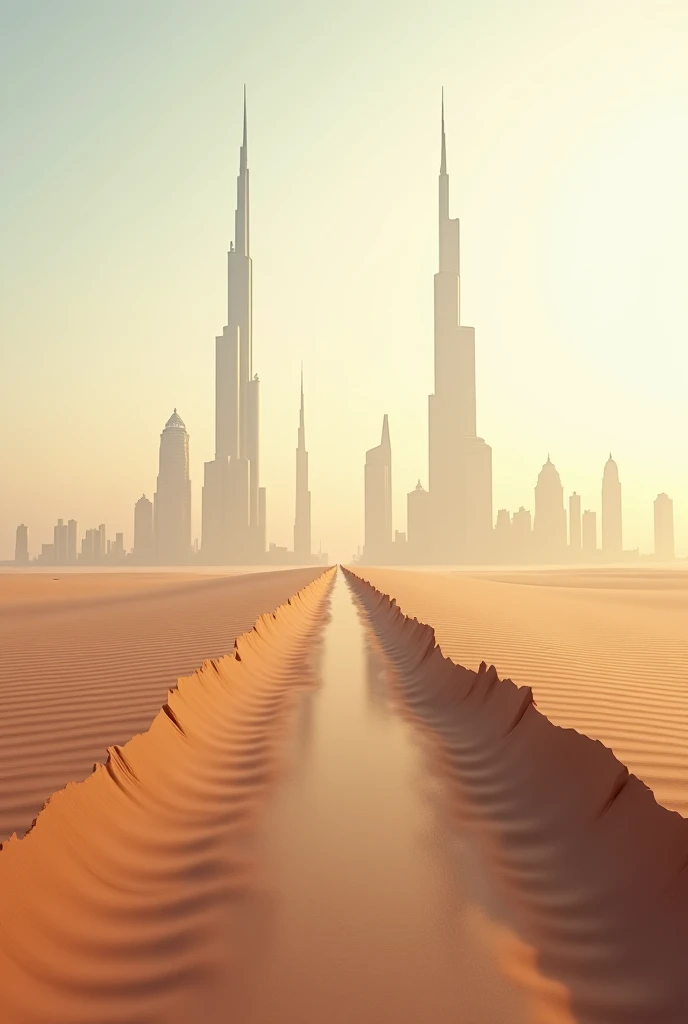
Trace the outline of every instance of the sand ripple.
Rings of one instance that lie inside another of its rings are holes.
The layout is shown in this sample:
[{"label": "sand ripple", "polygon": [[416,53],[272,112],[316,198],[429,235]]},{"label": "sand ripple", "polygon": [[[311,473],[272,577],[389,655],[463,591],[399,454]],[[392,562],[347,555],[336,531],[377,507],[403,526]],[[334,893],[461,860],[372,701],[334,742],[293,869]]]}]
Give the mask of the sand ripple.
[{"label": "sand ripple", "polygon": [[205,659],[220,657],[232,650],[236,637],[250,629],[260,614],[274,609],[321,573],[318,567],[200,579],[191,574],[81,573],[56,579],[39,574],[0,577],[0,842],[15,831],[24,833],[49,795],[69,782],[85,778],[108,746],[125,743],[131,736],[147,728],[179,676],[192,672]]},{"label": "sand ripple", "polygon": [[474,670],[482,660],[495,665],[500,674],[532,687],[538,708],[556,724],[577,729],[611,747],[618,758],[651,788],[661,804],[688,817],[688,574],[683,570],[577,569],[470,574],[371,568],[360,569],[361,575],[380,590],[394,596],[403,612],[433,626],[443,654]]},{"label": "sand ripple", "polygon": [[504,901],[506,924],[535,955],[537,974],[513,961],[510,969],[541,1006],[537,1020],[589,1024],[683,1024],[688,1018],[688,821],[658,804],[651,791],[600,742],[553,724],[534,707],[530,688],[499,679],[494,667],[470,671],[442,656],[431,627],[406,617],[391,598],[347,571],[347,578],[370,614],[379,642],[398,669],[398,695],[403,709],[430,738],[455,795],[457,815],[473,826],[488,874]]},{"label": "sand ripple", "polygon": [[243,905],[250,895],[255,871],[251,848],[252,824],[276,772],[278,747],[295,694],[304,684],[304,656],[322,620],[324,603],[335,572],[328,570],[237,640],[234,654],[204,664],[194,674],[180,680],[147,732],[108,750],[107,764],[96,764],[92,776],[53,795],[24,839],[10,838],[0,851],[0,987],[3,1024],[116,1024],[210,1019],[228,970],[239,965],[251,935],[238,929],[227,909]]}]

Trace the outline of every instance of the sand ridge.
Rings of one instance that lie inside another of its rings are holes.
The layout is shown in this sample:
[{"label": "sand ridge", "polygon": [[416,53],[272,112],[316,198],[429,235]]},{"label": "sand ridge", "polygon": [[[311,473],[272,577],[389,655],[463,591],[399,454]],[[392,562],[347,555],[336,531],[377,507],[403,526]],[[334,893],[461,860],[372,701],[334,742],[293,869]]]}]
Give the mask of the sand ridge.
[{"label": "sand ridge", "polygon": [[44,574],[0,574],[0,595],[5,595],[0,612],[0,699],[3,711],[0,721],[0,840],[28,828],[48,796],[68,782],[85,778],[108,746],[122,743],[147,728],[179,676],[192,672],[203,661],[230,652],[237,636],[250,629],[261,613],[273,610],[323,571],[317,567],[270,572],[203,577],[192,573],[65,573],[56,581]]},{"label": "sand ridge", "polygon": [[336,569],[328,569],[271,614],[261,616],[252,631],[238,638],[233,654],[206,662],[191,676],[180,680],[147,732],[109,750],[106,765],[98,764],[85,782],[71,784],[53,796],[23,840],[13,836],[0,850],[0,975],[5,1024],[120,1024],[125,1020],[185,1021],[212,1009],[228,984],[227,963],[238,965],[251,936],[241,928],[228,932],[227,920],[250,896],[253,867],[247,835],[275,775],[281,740],[296,693],[314,682],[304,677],[304,658],[322,619],[324,606]]},{"label": "sand ridge", "polygon": [[495,665],[500,675],[532,687],[538,708],[556,724],[577,729],[611,747],[617,757],[651,788],[662,805],[688,815],[688,573],[680,569],[631,570],[626,568],[564,569],[467,573],[360,567],[355,571],[382,591],[394,597],[404,613],[432,625],[442,652],[457,662],[475,670],[482,661]]},{"label": "sand ridge", "polygon": [[[535,708],[529,686],[519,687],[483,663],[476,673],[443,656],[431,627],[404,615],[394,600],[346,569],[347,579],[369,613],[383,649],[399,668],[399,704],[433,742],[443,774],[454,786],[457,814],[464,824],[471,820],[489,873],[506,900],[516,931],[534,949],[540,975],[557,984],[532,992],[541,1003],[542,1020],[602,1024],[679,1024],[688,1018],[688,979],[684,971],[688,948],[688,821],[659,805],[650,790],[601,744],[572,730],[555,726]],[[513,966],[513,974],[528,986],[534,976]]]}]

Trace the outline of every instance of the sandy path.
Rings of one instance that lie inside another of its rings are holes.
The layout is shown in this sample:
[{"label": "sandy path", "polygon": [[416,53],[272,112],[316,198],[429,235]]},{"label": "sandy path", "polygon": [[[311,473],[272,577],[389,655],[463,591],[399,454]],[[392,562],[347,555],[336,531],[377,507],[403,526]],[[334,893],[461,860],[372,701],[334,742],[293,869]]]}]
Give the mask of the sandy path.
[{"label": "sandy path", "polygon": [[107,746],[124,743],[133,735],[146,729],[179,676],[192,672],[205,660],[230,652],[237,636],[251,628],[259,615],[272,610],[322,572],[321,567],[206,578],[194,574],[162,573],[66,573],[57,580],[42,574],[2,574],[0,582],[0,840],[27,829],[49,795],[71,781],[86,778],[96,761],[103,761]]},{"label": "sandy path", "polygon": [[428,774],[425,752],[416,736],[391,706],[390,665],[377,646],[340,573],[331,596],[331,622],[325,627],[319,661],[320,689],[303,696],[287,780],[282,784],[265,826],[266,875],[273,889],[274,911],[263,951],[246,977],[243,991],[234,993],[231,1004],[243,1024],[351,1024],[355,1021],[385,1024],[456,1024],[508,1024],[524,1020],[520,994],[500,975],[478,897],[482,882],[463,854],[442,801],[441,787]]}]

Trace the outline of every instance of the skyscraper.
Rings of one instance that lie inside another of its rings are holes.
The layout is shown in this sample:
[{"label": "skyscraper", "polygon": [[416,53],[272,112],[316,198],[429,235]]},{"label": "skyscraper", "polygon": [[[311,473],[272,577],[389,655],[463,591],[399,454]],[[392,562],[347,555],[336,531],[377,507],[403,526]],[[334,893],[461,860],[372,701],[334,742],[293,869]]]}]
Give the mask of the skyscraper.
[{"label": "skyscraper", "polygon": [[389,559],[393,540],[392,527],[391,454],[391,447],[388,418],[386,413],[383,419],[381,443],[366,452],[364,483],[365,493],[365,537],[363,558],[367,563],[384,562]]},{"label": "skyscraper", "polygon": [[77,560],[77,541],[78,525],[76,520],[70,519],[67,524],[67,562],[70,564],[76,564]]},{"label": "skyscraper", "polygon": [[189,439],[184,423],[175,409],[160,435],[159,466],[156,492],[154,496],[154,526],[157,562],[163,565],[181,564],[189,561],[191,552],[191,486],[189,476]]},{"label": "skyscraper", "polygon": [[138,564],[151,565],[155,560],[155,554],[153,520],[153,503],[144,495],[135,503],[134,516],[134,559]]},{"label": "skyscraper", "polygon": [[26,525],[21,524],[16,528],[15,551],[15,562],[18,564],[26,564],[29,562],[28,541],[28,529]]},{"label": "skyscraper", "polygon": [[305,423],[303,373],[303,368],[301,374],[300,413],[296,454],[295,520],[294,531],[294,553],[297,558],[304,561],[311,561],[311,496],[308,485],[308,453],[305,446]]},{"label": "skyscraper", "polygon": [[559,474],[549,456],[540,473],[535,489],[535,511],[533,527],[535,554],[538,561],[549,562],[558,562],[564,559],[567,546],[567,531],[566,514],[563,497],[563,488]]},{"label": "skyscraper", "polygon": [[235,239],[228,252],[228,318],[222,334],[216,338],[216,382],[215,459],[205,464],[203,492],[202,551],[204,561],[218,564],[259,559],[265,552],[265,497],[259,485],[259,378],[253,371],[252,346],[252,262],[250,254],[249,193],[249,172],[247,158],[247,129],[246,96],[244,89],[243,132],[237,181],[237,202],[235,214]]},{"label": "skyscraper", "polygon": [[428,541],[431,536],[432,525],[431,514],[430,493],[423,488],[419,479],[416,488],[407,494],[407,538],[409,559],[414,562],[421,562],[426,559],[428,554]]},{"label": "skyscraper", "polygon": [[621,487],[617,465],[610,454],[609,458],[604,467],[602,489],[602,553],[605,560],[610,561],[619,560],[622,556],[622,510]]},{"label": "skyscraper", "polygon": [[54,541],[53,543],[55,564],[65,565],[67,561],[68,533],[68,528],[62,519],[58,519],[57,524],[54,528]]},{"label": "skyscraper", "polygon": [[492,450],[476,432],[475,336],[473,328],[461,325],[460,306],[460,249],[459,220],[449,218],[449,179],[447,169],[444,105],[442,98],[441,139],[441,158],[439,180],[439,269],[434,279],[434,393],[429,396],[429,486],[433,515],[433,526],[430,547],[436,560],[444,562],[475,562],[488,558],[492,533]]},{"label": "skyscraper", "polygon": [[532,519],[530,511],[521,506],[512,516],[512,549],[514,560],[523,564],[529,564],[533,558],[533,538]]},{"label": "skyscraper", "polygon": [[671,561],[675,558],[674,539],[674,527],[673,500],[665,493],[660,493],[654,501],[654,542],[655,558],[664,561]]},{"label": "skyscraper", "polygon": [[571,555],[575,558],[580,554],[582,546],[581,519],[581,497],[575,492],[569,497],[569,546]]},{"label": "skyscraper", "polygon": [[588,558],[592,558],[596,555],[597,551],[596,513],[592,510],[585,510],[582,517],[582,548],[583,552]]}]

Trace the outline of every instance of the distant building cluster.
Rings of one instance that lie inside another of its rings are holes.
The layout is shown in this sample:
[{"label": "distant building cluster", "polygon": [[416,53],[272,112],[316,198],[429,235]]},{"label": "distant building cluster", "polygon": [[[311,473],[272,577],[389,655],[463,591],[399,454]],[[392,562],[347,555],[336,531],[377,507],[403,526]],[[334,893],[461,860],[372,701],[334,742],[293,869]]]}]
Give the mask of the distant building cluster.
[{"label": "distant building cluster", "polygon": [[[639,554],[623,550],[622,493],[617,464],[610,456],[603,471],[600,531],[594,510],[582,510],[581,497],[574,492],[566,505],[560,476],[548,455],[534,487],[534,513],[522,506],[514,513],[502,508],[493,521],[492,449],[477,433],[474,328],[461,324],[459,218],[450,218],[444,106],[442,101],[439,189],[439,268],[434,277],[434,390],[428,399],[428,489],[419,481],[407,497],[407,532],[394,531],[392,507],[392,451],[388,416],[384,415],[380,444],[366,451],[364,474],[365,542],[357,557],[367,564],[554,564],[569,561],[616,562]],[[253,365],[253,309],[246,101],[244,93],[243,134],[240,150],[233,243],[229,247],[227,325],[216,339],[215,455],[204,466],[201,539],[192,543],[189,435],[176,407],[160,435],[158,476],[152,502],[144,495],[134,505],[134,547],[125,551],[122,532],[108,540],[104,524],[86,530],[80,539],[75,520],[57,520],[52,543],[43,544],[33,562],[60,565],[138,564],[155,565],[309,564],[328,561],[326,553],[313,554],[303,378],[302,368],[296,457],[293,550],[266,543],[266,489],[260,485],[260,382]],[[673,502],[661,493],[654,503],[655,557],[663,561],[674,559]],[[28,528],[23,524],[17,528],[15,562],[23,566],[30,563]]]},{"label": "distant building cluster", "polygon": [[[152,503],[144,494],[134,507],[134,548],[125,551],[122,532],[107,540],[105,524],[87,530],[77,550],[77,522],[58,520],[52,544],[44,544],[34,563],[57,565],[98,565],[132,563],[143,565],[185,565],[193,562],[209,565],[327,563],[327,553],[313,554],[311,534],[311,497],[308,478],[308,455],[305,445],[305,413],[302,369],[296,468],[294,551],[266,542],[266,491],[259,482],[259,377],[253,371],[252,314],[252,263],[250,249],[249,184],[246,101],[244,93],[243,137],[240,151],[234,240],[228,253],[228,319],[221,335],[216,338],[216,410],[214,459],[205,463],[202,493],[202,540],[192,543],[189,435],[176,407],[160,435],[158,480]],[[15,563],[30,564],[28,528],[22,524],[16,530]]]},{"label": "distant building cluster", "polygon": [[[582,510],[580,495],[570,495],[567,515],[561,478],[549,456],[538,476],[534,494],[534,514],[523,506],[513,513],[501,508],[493,522],[492,450],[476,432],[475,330],[460,323],[460,239],[458,219],[450,219],[444,108],[442,104],[439,188],[439,269],[434,279],[434,393],[429,396],[429,478],[427,491],[420,481],[407,497],[407,532],[393,531],[392,502],[392,456],[388,416],[384,415],[381,442],[366,453],[364,473],[365,531],[364,546],[358,557],[367,564],[555,564],[569,561],[616,562],[639,555],[637,551],[623,550],[621,485],[617,465],[610,455],[603,471],[600,538],[594,510]],[[666,494],[660,494],[654,504],[655,557],[664,561],[674,559],[673,503]]]}]

